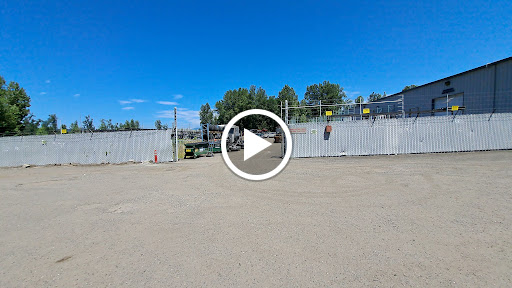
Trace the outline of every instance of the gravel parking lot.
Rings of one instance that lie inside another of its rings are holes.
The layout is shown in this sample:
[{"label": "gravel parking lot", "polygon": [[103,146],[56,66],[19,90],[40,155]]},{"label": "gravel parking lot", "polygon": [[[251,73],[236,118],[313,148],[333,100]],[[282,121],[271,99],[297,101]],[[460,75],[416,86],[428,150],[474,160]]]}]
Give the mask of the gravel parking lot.
[{"label": "gravel parking lot", "polygon": [[237,168],[246,173],[259,175],[267,173],[275,169],[281,162],[281,143],[274,143],[274,139],[267,139],[266,140],[271,143],[271,145],[257,154],[250,158],[244,161],[244,150],[236,151],[229,153],[230,158],[232,162]]},{"label": "gravel parking lot", "polygon": [[141,286],[167,287],[172,286],[386,286],[440,286],[511,287],[512,281],[512,151],[388,156],[300,159],[290,161],[286,169],[275,178],[261,182],[248,182],[231,173],[224,164],[221,155],[165,164],[139,164],[88,166],[62,166],[0,169],[0,287]]}]

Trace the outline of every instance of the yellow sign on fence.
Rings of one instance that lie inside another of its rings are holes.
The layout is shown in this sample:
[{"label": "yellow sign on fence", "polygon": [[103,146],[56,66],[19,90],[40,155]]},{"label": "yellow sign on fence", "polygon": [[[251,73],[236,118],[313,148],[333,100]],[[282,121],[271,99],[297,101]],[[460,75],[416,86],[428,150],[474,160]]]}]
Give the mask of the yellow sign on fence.
[{"label": "yellow sign on fence", "polygon": [[67,134],[67,129],[61,129],[61,134]]},{"label": "yellow sign on fence", "polygon": [[369,114],[370,113],[370,109],[368,108],[364,108],[363,110],[363,114]]},{"label": "yellow sign on fence", "polygon": [[326,116],[332,116],[332,111],[326,111],[325,114],[326,112]]},{"label": "yellow sign on fence", "polygon": [[459,106],[452,106],[452,111],[456,111],[459,110]]}]

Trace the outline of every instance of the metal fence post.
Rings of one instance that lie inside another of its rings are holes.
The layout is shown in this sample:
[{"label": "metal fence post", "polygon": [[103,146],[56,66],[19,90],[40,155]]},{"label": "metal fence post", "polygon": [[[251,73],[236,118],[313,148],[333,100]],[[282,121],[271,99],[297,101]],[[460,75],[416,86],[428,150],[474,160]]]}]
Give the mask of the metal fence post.
[{"label": "metal fence post", "polygon": [[205,127],[203,126],[206,125],[201,123],[200,125],[201,127],[200,126],[201,136],[201,142],[205,141],[204,140],[204,131]]},{"label": "metal fence post", "polygon": [[174,107],[174,133],[175,137],[174,146],[174,155],[173,160],[174,162],[178,162],[179,156],[178,154],[179,150],[178,141],[178,137],[177,118],[177,109],[178,108]]},{"label": "metal fence post", "polygon": [[401,102],[402,108],[402,118],[405,118],[405,108],[404,99],[404,95],[402,94],[401,96],[402,100],[402,104]]},{"label": "metal fence post", "polygon": [[285,100],[285,123],[288,124],[288,100]]},{"label": "metal fence post", "polygon": [[446,116],[448,116],[449,115],[448,110],[449,100],[449,96],[447,93],[446,98]]},{"label": "metal fence post", "polygon": [[[283,129],[280,130],[282,130],[281,133],[282,140],[281,143],[281,156],[284,157],[286,152],[285,150],[286,144],[286,139],[285,134]],[[284,121],[287,126],[289,122],[288,119],[288,100],[285,100],[285,117]]]}]

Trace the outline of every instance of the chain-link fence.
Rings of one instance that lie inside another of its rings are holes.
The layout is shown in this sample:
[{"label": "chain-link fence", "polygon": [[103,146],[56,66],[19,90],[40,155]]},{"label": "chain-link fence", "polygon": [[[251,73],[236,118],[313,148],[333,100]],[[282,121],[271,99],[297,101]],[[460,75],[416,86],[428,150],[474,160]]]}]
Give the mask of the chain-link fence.
[{"label": "chain-link fence", "polygon": [[403,97],[399,97],[398,99],[377,101],[368,103],[345,103],[341,104],[337,103],[331,104],[319,101],[319,103],[315,105],[287,106],[283,106],[282,111],[283,118],[291,124],[314,122],[337,121],[347,121],[375,118],[401,118],[406,117],[404,110],[404,101]]},{"label": "chain-link fence", "polygon": [[477,114],[512,113],[512,91],[499,91],[491,94],[487,93],[460,93],[441,95],[423,94],[415,91],[411,91],[405,97],[404,93],[391,96],[375,101],[363,103],[355,103],[331,104],[320,101],[314,105],[289,106],[287,110],[284,104],[282,107],[282,117],[291,124],[314,122],[338,121],[372,119],[421,117],[436,116],[451,116]]},{"label": "chain-link fence", "polygon": [[285,101],[282,111],[283,120],[290,125],[293,135],[294,145],[292,157],[303,157],[420,153],[469,151],[503,149],[512,149],[512,61],[507,59],[501,61],[407,90],[367,103],[330,103],[309,100],[307,105],[292,107]]},{"label": "chain-link fence", "polygon": [[174,148],[177,143],[174,136],[173,129],[163,130],[121,131],[113,132],[100,132],[77,134],[35,135],[31,136],[5,137],[0,137],[0,166],[7,167],[27,164],[36,165],[59,164],[90,164],[113,163],[154,161],[156,153],[158,162],[164,162],[173,161],[173,157],[176,153]]},{"label": "chain-link fence", "polygon": [[386,118],[370,117],[362,120],[355,117],[350,118],[346,117],[335,121],[296,123],[288,124],[292,134],[293,146],[292,157],[324,157],[328,156],[396,154],[446,152],[476,151],[485,150],[512,149],[512,113],[489,113],[484,114],[437,116],[401,118]]}]

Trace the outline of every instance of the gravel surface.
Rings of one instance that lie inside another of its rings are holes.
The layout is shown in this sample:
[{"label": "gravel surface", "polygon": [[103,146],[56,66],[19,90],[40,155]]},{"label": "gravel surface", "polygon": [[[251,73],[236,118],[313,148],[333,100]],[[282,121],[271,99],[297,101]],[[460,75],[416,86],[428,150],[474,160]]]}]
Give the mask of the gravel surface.
[{"label": "gravel surface", "polygon": [[281,162],[281,143],[274,143],[274,139],[265,138],[265,140],[271,143],[271,145],[257,154],[250,158],[244,161],[244,150],[234,151],[228,154],[232,162],[237,168],[246,173],[259,175],[267,173],[275,169]]},{"label": "gravel surface", "polygon": [[163,287],[176,286],[274,286],[405,286],[512,287],[512,151],[361,157],[324,158],[292,160],[284,171],[274,178],[263,182],[248,182],[231,173],[223,163],[221,155],[176,163],[90,166],[64,166],[0,169],[0,287],[141,286]]}]

